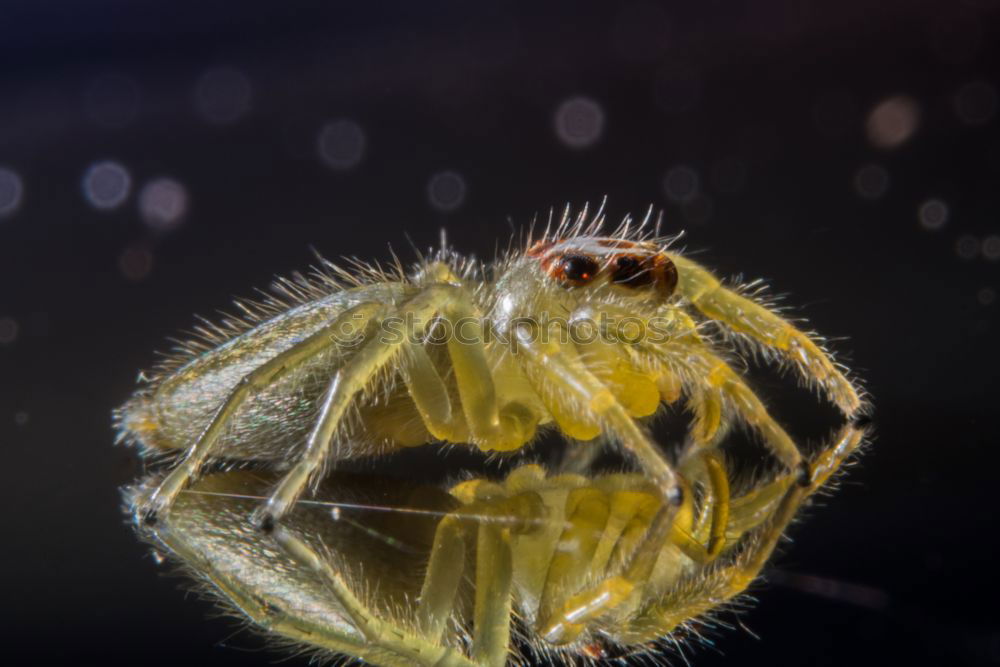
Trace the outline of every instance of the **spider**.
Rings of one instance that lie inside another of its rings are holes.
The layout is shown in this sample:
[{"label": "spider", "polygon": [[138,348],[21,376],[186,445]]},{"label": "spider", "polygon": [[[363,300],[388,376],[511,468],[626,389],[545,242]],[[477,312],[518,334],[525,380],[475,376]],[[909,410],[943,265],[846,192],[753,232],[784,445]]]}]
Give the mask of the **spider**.
[{"label": "spider", "polygon": [[[486,453],[515,453],[534,441],[541,430],[556,430],[581,449],[602,435],[633,458],[662,500],[630,560],[649,564],[667,541],[691,491],[676,467],[714,450],[731,424],[747,424],[802,488],[812,488],[817,474],[740,373],[741,351],[748,349],[792,367],[803,381],[818,389],[849,418],[866,407],[861,393],[814,339],[749,295],[727,288],[706,269],[669,247],[669,240],[649,231],[650,214],[637,226],[628,219],[613,233],[604,235],[602,210],[592,217],[585,207],[575,218],[567,212],[541,235],[487,267],[443,248],[407,273],[398,262],[388,270],[355,262],[346,269],[325,261],[312,275],[278,282],[280,295],[261,302],[237,301],[243,316],[199,327],[200,338],[184,343],[115,414],[120,439],[138,444],[146,453],[178,453],[177,462],[162,481],[134,499],[137,515],[149,527],[166,518],[178,497],[212,462],[259,462],[282,472],[251,518],[259,530],[277,538],[290,511],[337,463],[430,443],[468,444]],[[665,404],[682,402],[694,416],[683,455],[677,463],[653,440],[645,421]],[[553,646],[573,641],[572,635],[548,634]]]},{"label": "spider", "polygon": [[[181,495],[167,519],[143,534],[148,542],[186,567],[213,594],[258,628],[323,658],[343,656],[389,667],[501,667],[507,664],[569,663],[574,656],[594,660],[652,656],[725,623],[714,618],[754,581],[802,503],[825,485],[863,441],[863,429],[846,424],[812,460],[813,480],[804,486],[792,471],[735,487],[731,465],[715,451],[702,451],[679,468],[678,476],[687,492],[667,535],[648,555],[643,552],[644,538],[652,528],[663,499],[655,483],[642,474],[549,474],[538,464],[521,465],[499,482],[477,477],[453,485],[447,494],[401,481],[334,473],[321,482],[313,499],[300,502],[270,536],[241,519],[268,488],[270,476],[241,470],[209,475]],[[155,474],[130,492],[136,497],[158,480]]]}]

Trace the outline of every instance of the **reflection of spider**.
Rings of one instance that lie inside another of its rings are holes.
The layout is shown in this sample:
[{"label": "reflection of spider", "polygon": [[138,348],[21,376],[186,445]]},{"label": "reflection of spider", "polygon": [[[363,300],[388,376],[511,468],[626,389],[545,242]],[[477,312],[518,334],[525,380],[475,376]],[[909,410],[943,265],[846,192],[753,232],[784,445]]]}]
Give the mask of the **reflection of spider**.
[{"label": "reflection of spider", "polygon": [[[292,303],[271,299],[262,304],[240,302],[246,318],[227,320],[227,327],[202,328],[203,341],[186,344],[184,353],[166,362],[153,380],[117,413],[122,436],[152,450],[186,449],[180,463],[149,500],[149,515],[169,507],[179,492],[211,458],[246,458],[295,463],[271,495],[263,511],[268,523],[280,518],[330,461],[438,440],[473,444],[485,451],[510,451],[531,443],[539,426],[553,424],[568,437],[590,441],[603,431],[622,444],[663,487],[666,496],[678,499],[679,487],[666,457],[636,421],[684,395],[696,418],[691,438],[696,446],[708,446],[733,418],[751,424],[786,467],[796,468],[802,460],[796,446],[694,321],[691,310],[718,322],[761,350],[790,362],[804,379],[820,387],[845,414],[852,415],[862,406],[857,391],[812,339],[766,308],[725,288],[705,269],[654,241],[629,238],[627,225],[614,237],[593,236],[602,217],[586,226],[586,211],[522,252],[485,271],[446,253],[421,265],[411,278],[361,266],[355,276],[329,264],[327,272],[280,285]],[[615,323],[649,323],[649,330],[622,337]],[[431,330],[443,321],[452,332],[442,344]],[[570,340],[551,329],[565,326],[578,333]],[[403,333],[386,325],[391,322],[412,327]],[[579,334],[588,327],[598,329],[594,335]]]},{"label": "reflection of spider", "polygon": [[[518,450],[533,440],[539,427],[552,426],[570,439],[591,440],[602,434],[631,454],[666,501],[650,520],[634,562],[646,562],[659,549],[685,505],[685,483],[638,419],[654,414],[662,403],[683,400],[695,417],[681,465],[701,452],[709,452],[732,422],[750,425],[784,466],[807,488],[815,473],[726,357],[737,353],[705,333],[712,321],[718,339],[737,338],[742,347],[788,363],[850,417],[863,407],[857,391],[814,340],[756,301],[723,287],[708,271],[625,224],[611,236],[599,236],[600,212],[591,222],[585,211],[573,221],[568,217],[525,250],[485,268],[443,250],[409,274],[356,265],[353,273],[327,263],[314,276],[279,283],[285,299],[239,304],[245,317],[201,329],[202,340],[187,344],[116,414],[121,436],[151,452],[184,450],[179,462],[156,489],[136,500],[138,513],[150,524],[161,518],[208,461],[259,461],[278,466],[285,472],[255,514],[258,528],[272,533],[307,489],[321,480],[328,463],[431,442],[469,443],[488,453]],[[572,640],[556,632],[548,638],[556,644]]]},{"label": "reflection of spider", "polygon": [[242,471],[211,475],[181,494],[167,518],[144,533],[148,541],[181,562],[257,626],[324,653],[345,655],[383,666],[463,667],[531,664],[530,654],[555,665],[574,655],[596,659],[649,654],[712,626],[703,618],[731,601],[755,578],[802,501],[821,487],[861,442],[862,431],[847,425],[812,462],[813,481],[804,487],[790,471],[730,492],[730,470],[713,450],[688,459],[678,472],[686,492],[667,535],[647,540],[663,503],[656,485],[640,474],[548,476],[537,464],[518,467],[500,484],[476,477],[450,488],[450,497],[433,488],[416,489],[405,483],[334,474],[322,482],[313,499],[298,503],[269,538],[241,519],[268,485],[268,479]]}]

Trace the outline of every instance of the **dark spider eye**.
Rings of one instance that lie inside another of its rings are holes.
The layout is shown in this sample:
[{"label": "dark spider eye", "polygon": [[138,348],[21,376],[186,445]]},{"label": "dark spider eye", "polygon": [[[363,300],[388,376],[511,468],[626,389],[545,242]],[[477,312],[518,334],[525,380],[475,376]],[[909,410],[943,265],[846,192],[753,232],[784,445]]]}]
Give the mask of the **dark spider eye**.
[{"label": "dark spider eye", "polygon": [[576,285],[583,285],[590,281],[595,277],[599,270],[599,265],[595,260],[589,257],[580,255],[565,256],[560,265],[560,271],[562,279],[569,283]]},{"label": "dark spider eye", "polygon": [[654,280],[654,276],[649,266],[630,256],[620,256],[616,260],[612,269],[612,282],[630,287],[641,287],[651,284]]}]

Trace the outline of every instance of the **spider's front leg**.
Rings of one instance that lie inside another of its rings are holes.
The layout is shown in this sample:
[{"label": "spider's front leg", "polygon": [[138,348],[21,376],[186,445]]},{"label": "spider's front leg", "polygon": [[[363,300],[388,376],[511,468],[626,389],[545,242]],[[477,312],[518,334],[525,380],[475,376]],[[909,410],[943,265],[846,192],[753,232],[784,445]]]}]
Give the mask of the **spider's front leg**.
[{"label": "spider's front leg", "polygon": [[852,416],[862,410],[864,404],[857,390],[816,342],[789,322],[765,307],[724,287],[717,278],[699,264],[671,252],[668,257],[677,265],[679,279],[678,290],[704,315],[725,325],[734,331],[748,336],[767,349],[775,350],[794,365],[806,380],[820,387],[845,415]]},{"label": "spider's front leg", "polygon": [[551,396],[554,409],[564,414],[575,415],[579,422],[599,421],[608,433],[616,438],[624,448],[636,458],[642,467],[660,486],[667,505],[675,508],[682,500],[683,490],[675,472],[663,452],[644,429],[635,420],[609,387],[603,383],[580,361],[571,341],[561,345],[557,336],[550,338],[549,333],[523,324],[517,324],[513,334],[529,378],[535,384],[540,396]]}]

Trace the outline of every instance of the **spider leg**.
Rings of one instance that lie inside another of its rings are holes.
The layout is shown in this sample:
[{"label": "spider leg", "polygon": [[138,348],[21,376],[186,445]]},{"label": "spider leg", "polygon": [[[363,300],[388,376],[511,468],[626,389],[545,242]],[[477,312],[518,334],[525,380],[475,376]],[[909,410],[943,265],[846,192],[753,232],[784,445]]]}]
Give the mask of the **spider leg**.
[{"label": "spider leg", "polygon": [[[290,509],[322,468],[327,459],[343,418],[356,396],[368,386],[372,379],[392,362],[409,341],[406,333],[394,332],[390,335],[381,332],[365,340],[357,351],[334,375],[321,402],[319,416],[310,433],[301,457],[279,483],[268,499],[256,513],[256,522],[265,531],[273,527]],[[426,323],[449,303],[456,288],[450,285],[435,284],[427,287],[399,306],[394,313],[400,320]]]},{"label": "spider leg", "polygon": [[541,389],[549,383],[560,388],[565,411],[581,420],[599,420],[639,462],[642,467],[658,482],[668,505],[679,505],[683,494],[678,478],[663,452],[631,416],[610,390],[588,370],[570,348],[571,344],[562,345],[556,340],[542,340],[531,328],[519,325],[514,332],[519,352],[537,371],[530,369],[528,374]]},{"label": "spider leg", "polygon": [[777,458],[790,470],[796,470],[801,466],[802,458],[797,446],[784,429],[774,420],[758,397],[726,362],[711,352],[709,348],[701,344],[672,343],[660,347],[660,352],[672,367],[682,367],[688,370],[687,381],[695,386],[695,390],[689,400],[696,415],[692,436],[697,446],[704,447],[711,443],[723,422],[723,406],[730,406],[741,420],[754,428]]},{"label": "spider leg", "polygon": [[169,553],[174,555],[193,568],[225,596],[238,610],[255,624],[270,631],[321,646],[330,651],[355,655],[362,655],[366,649],[365,642],[354,633],[348,632],[335,625],[324,625],[306,622],[303,618],[298,618],[279,607],[256,595],[237,579],[217,566],[208,555],[191,544],[182,530],[174,530],[171,524],[177,513],[169,513],[164,521],[158,522],[149,535]]},{"label": "spider leg", "polygon": [[[653,331],[666,337],[640,336],[633,342],[611,342],[621,337],[621,332],[605,330],[581,347],[581,360],[626,407],[632,416],[646,416],[652,414],[662,400],[677,399],[682,385],[690,388],[687,401],[695,416],[691,437],[699,449],[712,444],[725,424],[725,406],[731,406],[742,420],[755,428],[778,458],[792,470],[800,465],[801,457],[795,444],[782,427],[775,422],[757,396],[726,362],[713,353],[707,341],[698,334],[697,325],[686,313],[673,312],[669,328]],[[589,309],[579,309],[573,318],[584,325],[601,317]],[[604,310],[614,321],[625,322],[629,316],[625,310],[606,306]],[[653,359],[642,359],[641,350]]]},{"label": "spider leg", "polygon": [[[566,526],[559,538],[559,544],[572,544],[573,549],[557,549],[547,569],[544,592],[539,609],[537,625],[539,635],[554,645],[564,645],[578,639],[586,630],[590,622],[635,599],[635,590],[641,586],[642,573],[638,572],[634,562],[627,562],[635,550],[644,544],[646,528],[661,516],[663,504],[655,494],[630,491],[617,491],[585,486],[571,490],[566,499]],[[566,590],[579,590],[581,582],[601,573],[620,572],[623,564],[625,568],[623,573],[608,577],[566,598]],[[678,515],[690,504],[690,496],[686,496]]]},{"label": "spider leg", "polygon": [[777,350],[794,365],[805,379],[819,386],[844,414],[852,416],[862,408],[863,404],[857,390],[816,343],[786,320],[763,306],[724,287],[709,271],[692,261],[676,254],[669,254],[670,258],[677,266],[679,277],[678,290],[703,314],[724,324],[734,331],[747,335],[766,348]]},{"label": "spider leg", "polygon": [[713,560],[721,553],[727,542],[726,528],[729,524],[730,510],[730,491],[729,482],[724,465],[718,453],[711,450],[699,452],[698,461],[703,465],[703,475],[706,483],[704,503],[710,520],[707,534],[703,536],[704,526],[695,526],[691,532],[682,531],[676,524],[671,535],[671,541],[681,548],[688,557],[703,565]]},{"label": "spider leg", "polygon": [[365,643],[360,650],[352,651],[352,655],[365,659],[374,654],[372,659],[383,665],[388,652],[393,665],[416,665],[422,667],[477,667],[481,663],[471,661],[454,648],[443,646],[435,640],[419,636],[413,631],[382,620],[369,610],[325,559],[304,541],[283,526],[277,525],[271,535],[285,553],[301,567],[313,572],[319,578],[345,611],[351,622],[364,637]]},{"label": "spider leg", "polygon": [[178,495],[192,479],[197,477],[204,463],[214,451],[229,421],[241,406],[258,391],[272,383],[283,374],[306,362],[312,357],[337,344],[339,334],[347,324],[357,331],[361,330],[385,308],[381,304],[365,303],[344,311],[330,323],[306,339],[294,345],[263,364],[244,377],[233,389],[214,415],[193,446],[187,449],[182,460],[161,483],[144,504],[143,515],[147,522],[155,522],[157,515],[169,510]]},{"label": "spider leg", "polygon": [[469,528],[467,520],[461,514],[451,513],[442,518],[436,529],[427,569],[421,590],[417,612],[418,626],[425,637],[432,641],[439,641],[445,631],[447,622],[453,611],[457,592],[465,572],[465,563]]},{"label": "spider leg", "polygon": [[410,352],[402,367],[406,368],[407,386],[421,416],[433,436],[460,442],[466,433],[483,449],[515,450],[533,437],[537,416],[519,403],[499,404],[485,348],[482,322],[464,291],[450,284],[432,284],[400,306],[395,314],[403,321],[414,320],[425,324],[437,315],[451,325],[452,331],[447,343],[462,409],[461,417],[453,411],[446,387],[420,343],[411,341],[407,335],[377,336],[367,341],[334,376],[323,399],[319,417],[310,434],[302,457],[282,480],[258,514],[258,522],[266,529],[287,512],[325,463],[344,414],[356,395],[403,350]]},{"label": "spider leg", "polygon": [[438,314],[451,333],[447,340],[448,358],[457,389],[461,410],[454,410],[446,383],[423,345],[417,344],[408,347],[403,371],[409,393],[425,426],[433,437],[450,442],[471,442],[483,450],[507,451],[519,448],[534,437],[539,415],[521,403],[503,400],[498,394],[492,368],[486,352],[486,338],[480,313],[465,293],[456,291]]},{"label": "spider leg", "polygon": [[474,636],[472,648],[472,658],[478,664],[491,667],[502,667],[506,664],[510,638],[513,568],[509,529],[486,523],[479,527],[477,539],[476,592],[473,622],[474,626]]},{"label": "spider leg", "polygon": [[529,327],[519,326],[514,331],[519,350],[539,373],[529,372],[544,394],[544,384],[551,383],[562,388],[574,406],[568,413],[587,418],[597,418],[639,462],[643,469],[656,481],[664,502],[651,522],[651,530],[644,536],[624,575],[608,578],[594,589],[575,596],[569,600],[564,613],[556,616],[540,630],[549,642],[566,644],[582,631],[581,621],[616,606],[629,597],[655,564],[657,549],[670,534],[674,516],[685,501],[682,483],[663,453],[604,384],[588,370],[567,345],[560,345],[557,340],[541,340]]},{"label": "spider leg", "polygon": [[[687,619],[699,616],[714,607],[743,593],[759,575],[804,500],[824,486],[830,477],[862,442],[865,430],[846,424],[832,440],[830,445],[810,463],[810,478],[807,483],[792,473],[786,473],[769,486],[773,490],[778,483],[784,490],[777,502],[769,504],[770,511],[762,516],[758,512],[758,519],[755,525],[746,524],[744,529],[758,531],[750,536],[745,549],[734,556],[728,564],[715,570],[708,586],[692,589],[683,583],[641,613],[619,639],[627,643],[639,643],[656,639],[671,631]],[[733,514],[730,519],[731,532],[741,498],[733,499]]]},{"label": "spider leg", "polygon": [[[706,503],[710,504],[711,522],[707,545],[700,542],[689,524],[693,519],[693,503],[691,494],[686,494],[681,508],[667,525],[662,520],[663,514],[654,508],[629,507],[636,502],[636,496],[618,498],[619,503],[625,501],[627,507],[635,512],[628,525],[633,529],[612,535],[612,542],[627,553],[635,549],[623,573],[605,579],[595,586],[580,592],[563,601],[558,610],[550,609],[540,626],[540,634],[553,643],[565,643],[577,639],[589,622],[603,616],[634,599],[636,591],[644,586],[664,545],[663,536],[692,560],[702,565],[709,563],[720,554],[725,544],[725,532],[729,511],[729,485],[722,465],[715,452],[702,452],[701,457],[710,487],[706,492]],[[611,525],[606,516],[611,508],[600,503],[604,498],[592,489],[575,490],[595,497],[589,507],[578,502],[578,513],[569,519],[573,526],[600,537],[602,542],[607,538],[608,528],[595,531],[595,526]],[[591,550],[585,548],[569,557],[578,561],[582,555],[583,563],[574,568],[593,567],[588,555]],[[555,559],[550,567],[549,578],[558,570]],[[573,535],[574,544],[581,540],[581,535]],[[634,532],[647,532],[641,539]],[[620,506],[612,514],[623,512]],[[577,581],[582,573],[576,572]],[[559,581],[553,587],[559,589]]]},{"label": "spider leg", "polygon": [[266,482],[253,475],[236,472],[221,474],[204,486],[181,494],[173,509],[153,526],[144,526],[143,535],[157,550],[171,555],[215,589],[256,626],[282,637],[296,640],[329,653],[345,654],[366,662],[391,667],[477,667],[456,648],[426,638],[404,621],[384,620],[374,604],[364,602],[355,591],[362,585],[338,566],[338,559],[326,549],[322,523],[313,523],[317,515],[296,516],[295,530],[282,524],[267,538],[242,519],[260,489],[266,488]]},{"label": "spider leg", "polygon": [[454,411],[451,399],[446,385],[424,346],[417,344],[408,346],[403,371],[406,386],[423,423],[433,437],[443,441],[458,442],[468,441],[469,429],[462,415]]},{"label": "spider leg", "polygon": [[529,531],[534,523],[543,518],[544,510],[537,494],[526,492],[513,496],[471,502],[448,514],[438,524],[417,611],[418,626],[427,641],[439,641],[454,607],[456,593],[465,574],[465,558],[468,541],[476,535],[475,600],[473,615],[473,638],[471,654],[477,664],[501,667],[505,664],[509,650],[513,576],[512,534]]}]

